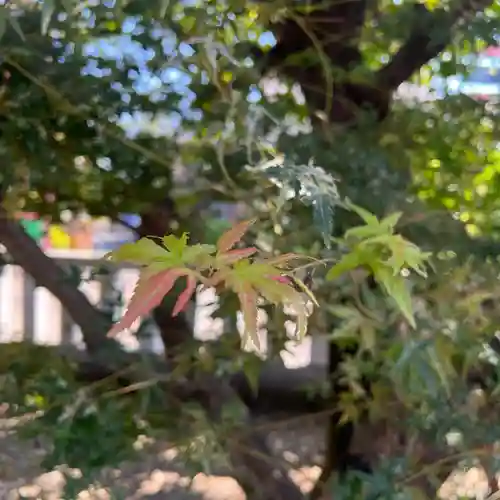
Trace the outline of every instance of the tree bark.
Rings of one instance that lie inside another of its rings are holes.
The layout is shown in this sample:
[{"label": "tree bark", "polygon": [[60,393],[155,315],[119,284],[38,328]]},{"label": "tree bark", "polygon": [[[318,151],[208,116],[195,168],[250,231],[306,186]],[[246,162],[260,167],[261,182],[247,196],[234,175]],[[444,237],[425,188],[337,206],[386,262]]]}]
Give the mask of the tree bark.
[{"label": "tree bark", "polygon": [[[301,85],[308,105],[313,113],[322,113],[328,122],[356,128],[362,111],[371,111],[381,122],[388,114],[393,93],[399,85],[410,78],[424,65],[434,58],[450,44],[456,27],[469,22],[473,16],[492,4],[492,0],[460,0],[447,9],[439,7],[431,11],[422,3],[408,4],[414,11],[408,37],[388,63],[378,70],[366,75],[363,84],[350,79],[350,73],[363,62],[359,45],[361,32],[370,3],[365,0],[330,2],[311,0],[308,10],[304,13],[290,16],[272,26],[278,42],[267,55],[262,55],[265,66],[276,69]],[[310,53],[313,48],[312,57],[307,65],[290,63],[293,59],[305,53]]]},{"label": "tree bark", "polygon": [[81,328],[84,341],[90,353],[95,354],[111,343],[106,336],[108,326],[104,317],[94,308],[85,295],[69,282],[63,270],[50,258],[44,254],[35,241],[26,234],[21,226],[15,220],[11,219],[5,209],[0,206],[0,240],[14,260],[16,264],[22,267],[28,274],[32,276],[37,286],[45,287],[57,298],[76,324]]}]

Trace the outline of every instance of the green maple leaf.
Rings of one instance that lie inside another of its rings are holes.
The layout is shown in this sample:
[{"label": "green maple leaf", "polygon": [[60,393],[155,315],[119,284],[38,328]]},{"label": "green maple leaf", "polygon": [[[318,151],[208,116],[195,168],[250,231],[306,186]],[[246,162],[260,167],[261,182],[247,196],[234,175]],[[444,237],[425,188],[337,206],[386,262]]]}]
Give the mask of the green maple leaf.
[{"label": "green maple leaf", "polygon": [[187,265],[192,264],[199,268],[206,268],[211,266],[214,260],[213,254],[216,250],[215,245],[201,244],[197,244],[185,248],[182,258],[183,262]]},{"label": "green maple leaf", "polygon": [[167,235],[162,238],[163,244],[168,251],[174,256],[178,257],[182,257],[188,245],[189,234],[185,232],[179,238],[174,235]]},{"label": "green maple leaf", "polygon": [[188,246],[188,233],[184,233],[180,238],[173,235],[167,235],[162,238],[163,247],[159,245],[151,238],[142,238],[135,242],[131,243],[126,243],[106,255],[105,259],[115,262],[128,262],[136,264],[148,266],[154,272],[174,267],[180,267],[192,264],[203,263],[207,266],[211,255],[215,252],[216,247],[212,245],[206,245],[200,244]]},{"label": "green maple leaf", "polygon": [[363,264],[365,260],[360,252],[354,251],[345,255],[329,270],[326,276],[326,280],[332,280],[336,279],[343,274],[356,268]]},{"label": "green maple leaf", "polygon": [[136,264],[145,265],[164,260],[169,258],[170,256],[168,251],[161,247],[150,238],[142,238],[137,241],[132,243],[126,243],[104,256],[105,259],[114,262],[127,262]]},{"label": "green maple leaf", "polygon": [[402,313],[413,328],[416,327],[413,311],[411,296],[407,286],[407,280],[399,274],[395,275],[391,268],[382,265],[374,269],[374,277],[385,289],[386,293],[393,299]]}]

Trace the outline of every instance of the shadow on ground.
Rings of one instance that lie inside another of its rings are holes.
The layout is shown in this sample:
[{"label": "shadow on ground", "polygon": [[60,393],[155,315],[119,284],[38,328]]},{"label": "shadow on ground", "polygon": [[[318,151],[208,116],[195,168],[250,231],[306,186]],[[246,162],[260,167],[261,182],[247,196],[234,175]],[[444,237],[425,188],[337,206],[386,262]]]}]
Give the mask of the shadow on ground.
[{"label": "shadow on ground", "polygon": [[[191,480],[175,449],[164,443],[155,443],[150,446],[140,462],[126,463],[118,470],[105,470],[101,479],[101,487],[81,492],[77,500],[115,500],[106,489],[112,486],[120,491],[120,500],[245,500],[245,495],[237,483],[231,477],[198,474]],[[9,428],[0,421],[0,500],[66,500],[62,495],[64,476],[59,470],[43,473],[38,464],[44,453],[42,447],[33,442],[19,441]],[[291,465],[290,475],[303,491],[309,491],[320,473],[320,468],[313,464],[321,459],[321,451],[316,443],[322,442],[319,429],[301,426],[300,430],[289,428],[270,433],[270,439],[276,453]],[[451,500],[462,498],[486,499],[487,495],[487,482],[482,470],[475,468],[468,471],[458,471],[442,488],[440,497]]]},{"label": "shadow on ground", "polygon": [[[118,470],[105,470],[100,480],[100,487],[83,492],[79,495],[78,500],[108,500],[112,499],[105,487],[111,487],[121,494],[121,498],[129,500],[158,500],[162,499],[175,500],[244,500],[245,496],[239,486],[232,478],[211,476],[199,474],[193,479],[188,476],[177,459],[175,450],[159,444],[155,444],[150,447],[142,460],[137,463],[126,463]],[[0,437],[0,500],[15,500],[23,498],[37,500],[63,500],[62,492],[64,484],[64,475],[59,470],[43,473],[38,464],[43,455],[44,451],[33,443],[21,442],[14,436],[4,433]]]}]

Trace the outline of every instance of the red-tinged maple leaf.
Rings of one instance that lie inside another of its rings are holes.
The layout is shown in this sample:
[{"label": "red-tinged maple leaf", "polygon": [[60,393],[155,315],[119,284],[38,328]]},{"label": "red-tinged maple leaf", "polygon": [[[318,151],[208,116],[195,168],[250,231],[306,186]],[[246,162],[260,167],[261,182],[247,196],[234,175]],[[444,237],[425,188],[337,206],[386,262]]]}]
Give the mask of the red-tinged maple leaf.
[{"label": "red-tinged maple leaf", "polygon": [[236,243],[240,241],[243,236],[247,231],[252,224],[255,223],[255,219],[251,219],[253,220],[244,221],[237,224],[220,236],[217,242],[217,249],[218,253],[225,253],[231,249]]},{"label": "red-tinged maple leaf", "polygon": [[187,269],[168,269],[152,275],[149,273],[144,273],[139,279],[124,316],[114,325],[108,333],[109,337],[115,335],[123,330],[131,327],[135,320],[147,314],[161,303],[164,297],[173,287],[176,281],[180,276],[185,275],[190,276],[191,271]]},{"label": "red-tinged maple leaf", "polygon": [[275,276],[270,276],[270,280],[271,279],[280,283],[287,284],[291,284],[292,282],[292,281],[289,277],[282,275],[277,275]]},{"label": "red-tinged maple leaf", "polygon": [[258,295],[252,287],[248,286],[244,286],[237,293],[240,302],[244,325],[244,341],[248,337],[259,351],[260,349],[260,341],[258,333],[258,309],[257,305]]},{"label": "red-tinged maple leaf", "polygon": [[172,314],[173,317],[177,316],[180,312],[184,310],[196,290],[196,283],[197,285],[196,279],[191,275],[187,275],[187,282],[186,287],[183,291],[179,296],[174,307]]}]

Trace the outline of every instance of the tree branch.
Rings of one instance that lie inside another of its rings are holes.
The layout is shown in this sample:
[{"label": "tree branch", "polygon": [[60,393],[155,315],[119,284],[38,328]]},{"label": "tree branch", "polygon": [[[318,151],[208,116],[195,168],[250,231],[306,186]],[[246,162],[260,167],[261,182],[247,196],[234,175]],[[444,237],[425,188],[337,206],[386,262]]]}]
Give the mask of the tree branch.
[{"label": "tree branch", "polygon": [[[307,10],[291,7],[285,20],[273,26],[278,43],[265,57],[265,66],[278,69],[282,73],[298,82],[301,86],[308,104],[313,110],[322,112],[334,122],[342,122],[349,121],[353,114],[352,109],[346,109],[345,99],[350,90],[345,88],[349,72],[361,63],[361,53],[359,47],[359,40],[362,27],[365,21],[369,0],[335,0],[327,2],[320,0],[314,0],[307,5]],[[308,57],[304,62],[292,61],[298,57]],[[358,104],[359,96],[355,96],[354,103]]]},{"label": "tree branch", "polygon": [[447,47],[452,40],[454,28],[464,22],[468,21],[491,4],[491,0],[461,0],[455,8],[447,11],[440,9],[429,11],[423,3],[414,4],[414,15],[409,37],[399,50],[387,64],[376,73],[375,78],[378,88],[394,91],[399,85],[407,80],[426,63],[437,56]]},{"label": "tree branch", "polygon": [[109,326],[104,317],[73,284],[69,283],[64,271],[50,258],[44,254],[33,239],[28,236],[17,222],[11,219],[5,209],[0,206],[0,241],[11,255],[16,263],[32,276],[37,285],[48,289],[61,303],[76,324],[81,328],[84,341],[90,353],[95,354],[112,342],[106,335]]}]

